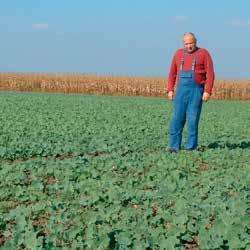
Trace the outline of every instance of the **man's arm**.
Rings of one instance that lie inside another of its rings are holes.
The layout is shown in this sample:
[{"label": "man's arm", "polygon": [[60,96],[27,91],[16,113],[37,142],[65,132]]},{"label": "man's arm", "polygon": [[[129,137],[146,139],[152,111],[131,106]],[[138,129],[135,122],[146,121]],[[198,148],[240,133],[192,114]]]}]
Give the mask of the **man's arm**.
[{"label": "man's arm", "polygon": [[213,62],[211,57],[208,51],[207,50],[203,50],[205,51],[205,59],[204,64],[206,72],[206,76],[205,91],[207,93],[210,95],[211,95],[214,83],[215,75],[214,71]]},{"label": "man's arm", "polygon": [[176,80],[177,74],[176,56],[177,53],[175,53],[174,57],[173,57],[169,73],[167,88],[168,96],[169,99],[172,100],[174,95],[174,88]]}]

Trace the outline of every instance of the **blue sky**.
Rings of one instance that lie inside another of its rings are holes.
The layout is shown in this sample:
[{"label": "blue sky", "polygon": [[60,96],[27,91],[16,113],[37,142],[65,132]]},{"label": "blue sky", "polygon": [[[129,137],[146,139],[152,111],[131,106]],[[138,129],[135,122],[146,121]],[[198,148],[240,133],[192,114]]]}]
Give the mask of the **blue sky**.
[{"label": "blue sky", "polygon": [[172,57],[176,50],[182,47],[182,34],[188,31],[194,32],[198,39],[198,46],[208,49],[213,58],[217,79],[250,79],[250,0],[231,1],[221,0],[200,1],[148,0],[55,0],[3,0],[0,4],[0,72],[52,72],[124,75],[167,76]]}]

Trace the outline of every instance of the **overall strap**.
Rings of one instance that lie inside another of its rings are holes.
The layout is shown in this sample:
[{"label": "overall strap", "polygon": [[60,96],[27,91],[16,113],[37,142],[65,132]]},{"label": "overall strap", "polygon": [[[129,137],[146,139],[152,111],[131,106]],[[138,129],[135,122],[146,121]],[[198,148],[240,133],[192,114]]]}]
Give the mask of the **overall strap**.
[{"label": "overall strap", "polygon": [[184,63],[184,58],[187,53],[187,52],[185,49],[184,52],[181,57],[180,71],[182,71]]},{"label": "overall strap", "polygon": [[[184,60],[185,55],[188,53],[185,49],[184,52],[181,57],[180,71],[182,71],[183,70]],[[196,63],[196,55],[193,59],[192,64],[192,71],[194,71]]]},{"label": "overall strap", "polygon": [[194,71],[196,62],[196,58],[195,56],[192,62],[192,71]]}]

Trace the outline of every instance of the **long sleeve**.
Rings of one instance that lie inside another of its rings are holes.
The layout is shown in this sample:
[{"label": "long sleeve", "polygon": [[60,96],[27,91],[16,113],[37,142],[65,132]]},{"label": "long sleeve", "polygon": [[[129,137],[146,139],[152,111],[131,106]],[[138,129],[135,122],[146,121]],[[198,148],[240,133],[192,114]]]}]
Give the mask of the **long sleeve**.
[{"label": "long sleeve", "polygon": [[176,56],[177,53],[176,53],[173,58],[172,61],[169,74],[167,88],[167,92],[172,91],[174,91],[174,87],[176,82],[177,72]]},{"label": "long sleeve", "polygon": [[204,64],[206,72],[206,76],[205,91],[206,92],[210,94],[212,93],[212,89],[214,84],[215,75],[214,71],[213,62],[211,57],[208,51],[206,49],[205,52],[205,60]]}]

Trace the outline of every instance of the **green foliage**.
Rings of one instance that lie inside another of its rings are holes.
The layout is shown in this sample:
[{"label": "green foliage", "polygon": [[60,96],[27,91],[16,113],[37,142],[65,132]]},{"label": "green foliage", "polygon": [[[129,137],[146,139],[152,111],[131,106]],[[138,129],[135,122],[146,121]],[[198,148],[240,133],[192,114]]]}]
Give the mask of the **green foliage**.
[{"label": "green foliage", "polygon": [[209,102],[204,105],[200,126],[200,141],[204,148],[204,152],[197,151],[191,152],[183,151],[173,155],[166,152],[168,144],[168,126],[171,115],[171,103],[164,99],[68,95],[57,94],[1,93],[0,106],[0,177],[0,249],[96,249],[101,250],[114,249],[157,250],[184,249],[188,246],[194,246],[203,249],[246,249],[249,242],[249,208],[247,202],[249,198],[249,177],[250,163],[249,127],[247,123],[249,116],[249,103],[229,102]]}]

